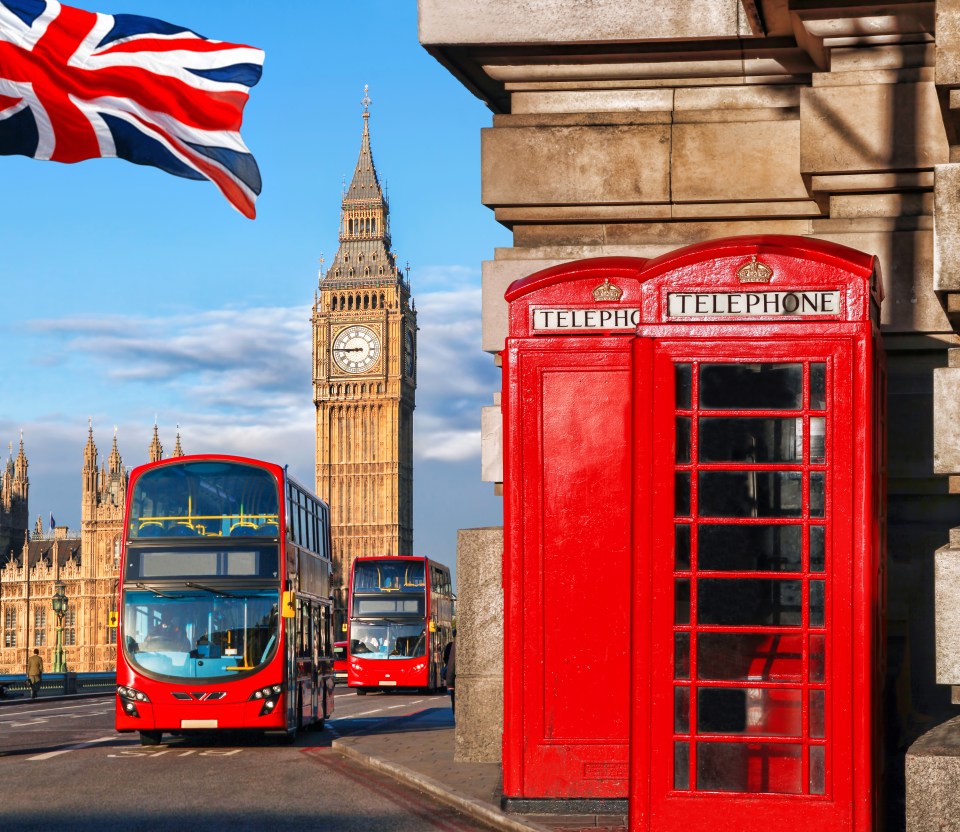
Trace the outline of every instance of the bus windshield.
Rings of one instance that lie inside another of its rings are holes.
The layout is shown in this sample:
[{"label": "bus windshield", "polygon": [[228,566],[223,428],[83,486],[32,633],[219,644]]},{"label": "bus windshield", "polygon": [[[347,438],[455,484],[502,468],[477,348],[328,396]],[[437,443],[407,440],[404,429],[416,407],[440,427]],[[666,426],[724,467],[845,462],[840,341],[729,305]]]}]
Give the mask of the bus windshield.
[{"label": "bus windshield", "polygon": [[262,667],[274,654],[278,636],[278,590],[250,590],[234,589],[218,591],[213,588],[175,584],[158,588],[146,587],[125,592],[122,643],[126,659],[133,667],[155,675],[185,679],[230,677]]},{"label": "bus windshield", "polygon": [[367,659],[398,659],[425,656],[426,646],[424,620],[414,623],[402,623],[386,621],[367,623],[354,622],[351,627],[350,655]]},{"label": "bus windshield", "polygon": [[147,471],[136,481],[131,498],[128,534],[131,539],[154,537],[239,536],[279,537],[279,485],[269,471],[249,465],[228,461],[201,461],[173,464]]}]

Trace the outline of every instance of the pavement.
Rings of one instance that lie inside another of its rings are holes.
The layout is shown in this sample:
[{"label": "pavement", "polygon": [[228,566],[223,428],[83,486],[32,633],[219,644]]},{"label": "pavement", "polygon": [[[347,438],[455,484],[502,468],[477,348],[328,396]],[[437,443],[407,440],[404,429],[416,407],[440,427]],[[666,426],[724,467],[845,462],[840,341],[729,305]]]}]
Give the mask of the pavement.
[{"label": "pavement", "polygon": [[449,706],[430,707],[414,716],[382,724],[366,732],[335,738],[332,746],[348,757],[388,774],[458,809],[470,817],[495,829],[512,832],[627,832],[627,819],[622,815],[556,815],[508,814],[500,809],[502,775],[499,763],[457,762],[454,758],[454,722]]}]

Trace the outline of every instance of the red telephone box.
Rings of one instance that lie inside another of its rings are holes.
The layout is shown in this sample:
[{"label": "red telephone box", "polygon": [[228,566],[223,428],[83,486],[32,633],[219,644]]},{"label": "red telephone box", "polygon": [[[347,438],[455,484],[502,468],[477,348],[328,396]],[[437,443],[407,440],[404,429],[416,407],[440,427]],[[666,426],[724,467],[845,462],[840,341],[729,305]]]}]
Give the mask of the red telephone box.
[{"label": "red telephone box", "polygon": [[511,322],[504,357],[505,636],[503,790],[507,805],[542,799],[629,798],[631,832],[751,832],[787,822],[803,824],[804,832],[872,829],[877,816],[879,740],[878,702],[883,670],[883,357],[878,328],[882,292],[875,258],[840,246],[807,238],[764,236],[711,241],[655,260],[604,258],[557,266],[516,282],[507,291]]},{"label": "red telephone box", "polygon": [[875,257],[809,238],[758,237],[723,240],[694,246],[644,264],[641,315],[634,346],[634,414],[630,832],[759,832],[790,825],[808,832],[874,829],[878,818],[879,700],[883,668],[883,545],[884,371],[878,324],[882,291]]},{"label": "red telephone box", "polygon": [[630,555],[632,344],[640,317],[640,286],[637,275],[644,261],[630,258],[607,258],[549,269],[514,283],[505,296],[510,305],[510,334],[503,354],[504,474],[505,549],[503,566],[505,622],[503,785],[504,805],[519,809],[543,799],[626,799],[628,786]]}]

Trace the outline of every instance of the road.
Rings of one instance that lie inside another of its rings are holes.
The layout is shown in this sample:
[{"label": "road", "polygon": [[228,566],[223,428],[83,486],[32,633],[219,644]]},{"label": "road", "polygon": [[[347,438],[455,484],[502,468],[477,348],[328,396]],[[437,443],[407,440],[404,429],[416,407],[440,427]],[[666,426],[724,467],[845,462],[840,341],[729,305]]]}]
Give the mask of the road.
[{"label": "road", "polygon": [[323,731],[300,734],[293,746],[245,735],[190,738],[164,736],[164,745],[141,748],[137,734],[117,734],[113,727],[113,697],[80,700],[30,701],[0,707],[0,814],[3,828],[24,832],[57,828],[80,832],[99,830],[218,830],[268,832],[273,829],[333,832],[478,832],[486,827],[388,777],[345,758],[331,748],[332,738],[385,726],[429,708],[450,707],[442,697],[390,693],[359,697],[345,688],[337,690],[335,714]]}]

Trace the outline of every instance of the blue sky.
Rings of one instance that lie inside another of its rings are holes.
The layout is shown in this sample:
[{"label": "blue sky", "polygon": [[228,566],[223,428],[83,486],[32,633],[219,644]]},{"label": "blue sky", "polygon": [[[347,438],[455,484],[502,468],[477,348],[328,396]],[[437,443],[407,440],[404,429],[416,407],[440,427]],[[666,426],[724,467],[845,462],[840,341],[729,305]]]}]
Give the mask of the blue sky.
[{"label": "blue sky", "polygon": [[6,255],[0,273],[4,325],[0,328],[4,396],[0,400],[0,444],[17,443],[21,429],[30,466],[30,513],[79,530],[81,466],[89,418],[102,459],[108,454],[115,426],[125,466],[144,463],[155,419],[166,451],[172,450],[178,424],[186,453],[223,451],[248,454],[286,463],[304,483],[313,484],[314,424],[310,371],[310,312],[321,252],[329,263],[336,251],[342,181],[351,177],[360,146],[363,87],[369,85],[374,162],[390,196],[392,240],[400,262],[408,263],[420,325],[415,447],[415,549],[454,566],[457,528],[501,524],[501,502],[479,478],[479,409],[499,387],[498,372],[480,345],[480,263],[511,238],[480,203],[480,129],[491,124],[491,113],[419,46],[414,0],[367,0],[363,3],[285,3],[286,15],[251,0],[80,0],[73,4],[95,12],[143,14],[185,26],[211,38],[256,46],[266,51],[263,78],[252,91],[241,134],[259,163],[264,183],[254,222],[235,212],[211,183],[191,181],[112,158],[66,165],[11,156],[0,157],[0,222]]}]

